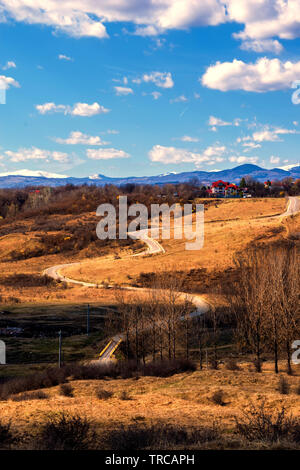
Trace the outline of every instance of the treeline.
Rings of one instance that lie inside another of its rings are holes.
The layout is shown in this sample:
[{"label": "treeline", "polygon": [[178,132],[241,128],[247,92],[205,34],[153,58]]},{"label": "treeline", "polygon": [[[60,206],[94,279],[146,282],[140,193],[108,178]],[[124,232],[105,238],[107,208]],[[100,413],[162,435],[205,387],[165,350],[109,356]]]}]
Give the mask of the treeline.
[{"label": "treeline", "polygon": [[205,191],[199,190],[199,186],[194,182],[174,185],[168,184],[161,186],[127,184],[122,186],[107,185],[100,187],[93,185],[89,185],[75,186],[70,184],[56,188],[44,187],[29,187],[22,189],[0,189],[0,217],[6,219],[28,217],[35,217],[39,215],[65,214],[79,214],[87,212],[95,212],[98,206],[103,203],[108,203],[118,206],[118,196],[127,196],[129,204],[133,204],[138,202],[146,205],[149,210],[151,204],[165,202],[171,205],[179,200],[183,203],[198,197],[201,192],[205,197]]},{"label": "treeline", "polygon": [[287,369],[288,373],[292,374],[292,364],[293,342],[300,338],[300,279],[299,246],[292,243],[288,245],[261,247],[254,247],[237,256],[235,261],[239,274],[239,279],[232,287],[232,291],[227,295],[235,321],[236,326],[235,333],[238,350],[254,353],[256,357],[256,368],[260,372],[263,353],[272,353],[274,360],[274,369],[277,374],[279,357],[286,357]]},{"label": "treeline", "polygon": [[288,177],[281,180],[272,181],[267,181],[264,183],[258,181],[249,176],[247,176],[240,181],[240,188],[247,187],[248,193],[255,197],[283,197],[286,195],[295,196],[300,194],[300,178],[295,181],[292,178]]},{"label": "treeline", "polygon": [[[147,360],[158,361],[180,357],[198,359],[201,370],[204,362],[213,369],[217,369],[221,359],[230,361],[231,354],[253,355],[255,369],[261,373],[263,358],[273,356],[275,373],[279,371],[278,360],[285,358],[288,374],[292,374],[292,364],[293,342],[300,338],[300,280],[299,247],[292,245],[253,248],[237,256],[235,262],[239,275],[227,288],[228,308],[211,308],[209,312],[202,314],[196,313],[190,296],[182,295],[182,281],[177,276],[157,280],[148,291],[148,298],[136,296],[134,300],[127,301],[124,293],[118,294],[119,316],[114,313],[107,321],[107,332],[111,335],[122,332],[123,336],[123,354],[127,360],[134,359],[138,362]],[[220,346],[226,346],[231,352],[227,358],[220,354]],[[235,367],[234,360],[230,367]]]}]

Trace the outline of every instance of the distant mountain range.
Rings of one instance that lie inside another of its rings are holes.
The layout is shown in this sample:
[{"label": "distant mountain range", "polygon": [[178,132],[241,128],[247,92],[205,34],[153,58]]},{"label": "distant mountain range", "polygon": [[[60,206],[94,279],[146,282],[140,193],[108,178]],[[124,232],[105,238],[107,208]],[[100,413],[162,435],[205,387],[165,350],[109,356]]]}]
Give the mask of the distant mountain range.
[{"label": "distant mountain range", "polygon": [[199,182],[199,184],[208,185],[217,180],[223,180],[238,184],[242,177],[250,176],[254,179],[262,182],[268,180],[282,180],[283,178],[290,177],[296,179],[300,178],[300,165],[284,169],[279,168],[269,169],[265,169],[255,165],[249,164],[245,164],[234,168],[211,172],[201,171],[194,171],[178,173],[168,173],[155,176],[135,177],[108,177],[101,174],[80,178],[71,177],[41,171],[21,170],[10,173],[0,173],[0,188],[20,188],[28,186],[50,186],[55,187],[68,184],[80,185],[84,184],[102,186],[106,184],[122,185],[130,183],[141,184],[157,184],[161,185],[169,183],[181,183],[189,181],[196,178]]}]

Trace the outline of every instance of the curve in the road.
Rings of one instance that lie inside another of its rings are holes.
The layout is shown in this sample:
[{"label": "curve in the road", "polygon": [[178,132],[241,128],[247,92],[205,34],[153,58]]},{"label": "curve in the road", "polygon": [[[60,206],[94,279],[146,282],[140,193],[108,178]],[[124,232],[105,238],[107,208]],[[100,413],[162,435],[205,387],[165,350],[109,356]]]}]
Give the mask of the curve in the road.
[{"label": "curve in the road", "polygon": [[[79,265],[81,263],[75,263],[63,264],[50,267],[43,271],[43,275],[47,275],[52,278],[64,282],[71,283],[87,287],[102,287],[102,285],[71,279],[60,273],[61,270],[73,266]],[[149,237],[146,230],[133,232],[129,234],[133,238],[139,239],[147,245],[147,250],[130,256],[142,256],[154,254],[164,253],[165,251],[158,241]],[[202,315],[208,311],[210,307],[208,303],[199,295],[193,295],[181,292],[179,296],[191,302],[195,305],[196,309],[191,313],[191,317]],[[101,352],[99,358],[100,361],[105,361],[109,360],[123,339],[123,335],[119,334],[114,336]],[[300,212],[300,199],[296,197],[289,197],[287,209],[279,218],[282,218],[290,216]],[[127,286],[121,288],[126,290],[151,291],[151,289],[139,288]]]}]

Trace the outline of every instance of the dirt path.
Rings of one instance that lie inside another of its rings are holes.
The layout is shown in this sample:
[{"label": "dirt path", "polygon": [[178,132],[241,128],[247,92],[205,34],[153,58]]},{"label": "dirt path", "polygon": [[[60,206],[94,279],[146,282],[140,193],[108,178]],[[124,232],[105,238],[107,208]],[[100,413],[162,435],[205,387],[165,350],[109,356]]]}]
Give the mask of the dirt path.
[{"label": "dirt path", "polygon": [[[70,263],[68,264],[63,264],[51,267],[43,271],[43,275],[47,275],[52,278],[64,282],[71,283],[87,287],[104,287],[100,284],[92,283],[71,279],[61,274],[61,270],[72,266],[80,265],[80,263]],[[148,230],[136,232],[131,232],[132,237],[142,240],[147,245],[147,249],[141,253],[136,254],[131,256],[140,256],[152,254],[157,254],[165,252],[164,248],[160,245],[158,241],[153,239],[148,236]],[[199,295],[193,295],[182,292],[181,291],[180,298],[188,300],[194,304],[196,308],[191,314],[192,317],[202,315],[208,311],[210,307],[208,303]],[[99,361],[105,361],[109,360],[114,352],[122,341],[123,337],[119,334],[112,338],[100,354]],[[297,197],[289,197],[289,200],[287,210],[279,217],[282,218],[290,216],[300,211],[300,199]],[[139,292],[150,292],[152,289],[140,288],[127,286],[121,288],[127,290],[135,290]]]}]

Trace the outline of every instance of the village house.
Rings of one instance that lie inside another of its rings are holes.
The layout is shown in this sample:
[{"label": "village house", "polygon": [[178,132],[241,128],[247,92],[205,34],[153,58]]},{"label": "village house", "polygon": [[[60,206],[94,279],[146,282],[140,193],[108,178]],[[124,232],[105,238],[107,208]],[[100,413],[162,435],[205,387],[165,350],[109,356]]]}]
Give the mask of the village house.
[{"label": "village house", "polygon": [[241,192],[246,192],[248,188],[241,188],[235,184],[233,183],[227,182],[221,181],[223,180],[219,180],[217,181],[212,183],[211,188],[210,186],[207,190],[207,194],[210,196],[215,197],[239,197],[241,194]]}]

